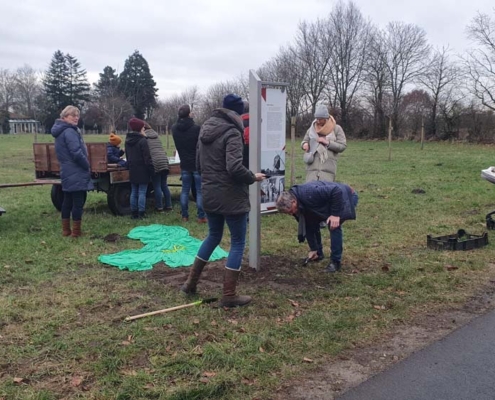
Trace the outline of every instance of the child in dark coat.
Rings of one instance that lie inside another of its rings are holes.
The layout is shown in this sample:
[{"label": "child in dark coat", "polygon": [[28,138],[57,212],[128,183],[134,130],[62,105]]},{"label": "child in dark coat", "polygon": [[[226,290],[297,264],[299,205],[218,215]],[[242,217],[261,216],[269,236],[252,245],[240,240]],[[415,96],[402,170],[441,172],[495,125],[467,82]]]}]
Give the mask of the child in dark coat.
[{"label": "child in dark coat", "polygon": [[107,162],[110,164],[117,164],[122,167],[127,167],[127,161],[121,158],[124,154],[124,150],[120,149],[120,145],[122,141],[120,137],[112,132],[109,138],[109,143],[107,143]]}]

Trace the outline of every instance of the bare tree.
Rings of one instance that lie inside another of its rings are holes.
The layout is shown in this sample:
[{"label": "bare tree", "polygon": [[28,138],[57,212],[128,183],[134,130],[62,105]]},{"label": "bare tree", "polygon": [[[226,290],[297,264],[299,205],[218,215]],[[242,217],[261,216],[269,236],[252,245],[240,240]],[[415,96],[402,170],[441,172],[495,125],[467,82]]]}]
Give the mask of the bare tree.
[{"label": "bare tree", "polygon": [[330,60],[330,56],[328,52],[324,52],[325,47],[323,43],[324,21],[318,20],[313,23],[303,22],[299,24],[294,46],[290,48],[299,61],[302,76],[305,87],[305,94],[313,116],[317,104],[322,98],[322,93],[327,87],[329,78],[328,73],[328,67]]},{"label": "bare tree", "polygon": [[430,122],[428,132],[432,136],[436,136],[437,132],[437,118],[439,103],[446,92],[448,91],[449,87],[455,83],[459,75],[459,70],[449,59],[449,51],[448,47],[443,47],[441,50],[437,49],[433,54],[431,58],[426,59],[425,73],[420,79],[421,83],[425,86],[431,98]]},{"label": "bare tree", "polygon": [[297,117],[304,111],[308,111],[303,109],[303,100],[306,94],[306,88],[304,80],[302,63],[293,49],[289,48],[281,48],[278,53],[274,58],[267,62],[258,70],[258,74],[263,80],[290,83],[287,87],[287,117]]},{"label": "bare tree", "polygon": [[392,97],[392,110],[391,117],[393,129],[396,136],[399,136],[400,124],[400,106],[406,84],[415,83],[424,72],[424,59],[428,57],[430,49],[427,43],[425,30],[413,24],[408,24],[401,22],[392,22],[387,25],[385,32],[386,65],[390,81]]},{"label": "bare tree", "polygon": [[7,69],[0,69],[0,109],[4,110],[9,113],[11,107],[14,105],[16,97],[17,85],[16,78],[16,74],[12,72]]},{"label": "bare tree", "polygon": [[357,6],[351,1],[347,3],[340,1],[334,8],[326,21],[324,21],[325,33],[322,43],[324,47],[322,53],[329,54],[330,60],[328,71],[330,80],[337,104],[340,108],[341,116],[341,124],[345,130],[349,130],[349,121],[348,114],[350,105],[353,101],[355,95],[363,83],[363,75],[366,53],[370,40],[370,24],[365,20]]},{"label": "bare tree", "polygon": [[374,137],[386,137],[386,115],[389,114],[388,95],[390,91],[390,81],[387,66],[385,37],[383,32],[377,29],[373,29],[370,34],[370,39],[366,54],[366,60],[364,66],[364,80],[369,93],[367,97],[368,101],[372,107],[373,123],[372,133]]},{"label": "bare tree", "polygon": [[467,73],[471,80],[470,92],[485,106],[495,111],[495,21],[485,14],[479,13],[467,28],[468,36],[480,47],[470,50],[464,60]]},{"label": "bare tree", "polygon": [[15,79],[17,87],[17,101],[16,108],[19,113],[32,118],[37,118],[37,110],[35,106],[35,99],[41,94],[40,73],[36,71],[29,65],[26,64],[22,67],[18,68],[15,75]]}]

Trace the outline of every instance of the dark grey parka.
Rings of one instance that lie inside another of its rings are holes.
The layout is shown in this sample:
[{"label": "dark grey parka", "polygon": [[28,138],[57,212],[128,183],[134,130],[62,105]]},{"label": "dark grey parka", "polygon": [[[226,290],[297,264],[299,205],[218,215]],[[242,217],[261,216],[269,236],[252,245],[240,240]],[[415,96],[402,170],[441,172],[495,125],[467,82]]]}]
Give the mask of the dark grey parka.
[{"label": "dark grey parka", "polygon": [[255,182],[255,175],[243,165],[243,140],[242,136],[244,128],[240,116],[231,110],[220,108],[213,111],[212,115],[201,127],[196,158],[197,168],[201,175],[202,185],[203,208],[206,212],[227,215],[232,215],[246,213],[250,211],[249,193],[248,186]]}]

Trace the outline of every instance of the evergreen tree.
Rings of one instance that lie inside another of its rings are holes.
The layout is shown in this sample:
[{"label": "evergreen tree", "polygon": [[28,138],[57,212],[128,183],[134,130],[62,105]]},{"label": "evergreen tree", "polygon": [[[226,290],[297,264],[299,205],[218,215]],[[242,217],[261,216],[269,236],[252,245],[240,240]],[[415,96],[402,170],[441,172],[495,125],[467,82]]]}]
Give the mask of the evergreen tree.
[{"label": "evergreen tree", "polygon": [[46,100],[46,115],[44,119],[47,128],[50,128],[62,109],[69,105],[73,105],[81,109],[85,101],[89,101],[89,84],[86,77],[86,71],[82,69],[77,59],[69,54],[65,55],[58,49],[54,54],[48,69],[43,80],[43,87]]},{"label": "evergreen tree", "polygon": [[95,85],[95,92],[98,97],[111,95],[113,96],[117,94],[118,86],[119,79],[117,73],[116,75],[116,70],[109,66],[106,66],[103,71],[104,72],[99,74],[100,77],[98,82]]},{"label": "evergreen tree", "polygon": [[152,109],[156,107],[156,84],[150,72],[149,65],[143,56],[136,50],[125,62],[124,68],[119,77],[119,89],[130,102],[134,109],[137,118],[141,118],[150,117]]},{"label": "evergreen tree", "polygon": [[86,74],[86,70],[81,69],[80,64],[77,59],[69,54],[67,53],[65,57],[69,73],[68,76],[68,96],[70,104],[75,106],[81,109],[85,102],[89,100],[89,92],[90,86],[87,80]]},{"label": "evergreen tree", "polygon": [[51,113],[53,114],[70,104],[68,93],[69,69],[65,56],[59,49],[54,54],[47,71],[43,80],[43,85]]}]

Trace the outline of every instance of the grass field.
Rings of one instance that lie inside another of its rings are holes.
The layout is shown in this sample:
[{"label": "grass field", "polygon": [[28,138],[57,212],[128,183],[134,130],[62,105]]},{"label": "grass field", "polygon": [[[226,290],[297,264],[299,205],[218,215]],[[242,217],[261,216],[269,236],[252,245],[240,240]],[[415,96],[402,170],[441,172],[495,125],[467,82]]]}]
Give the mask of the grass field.
[{"label": "grass field", "polygon": [[[303,268],[300,261],[306,256],[307,246],[297,242],[297,225],[289,215],[262,216],[262,270],[257,274],[245,267],[239,291],[255,298],[251,306],[229,311],[209,306],[196,307],[127,323],[122,320],[129,315],[187,303],[176,288],[188,269],[173,270],[160,263],[151,272],[126,272],[98,263],[98,255],[142,246],[128,238],[109,244],[102,239],[111,232],[125,236],[134,226],[154,223],[185,226],[192,236],[204,239],[208,227],[193,222],[182,223],[179,213],[178,188],[173,188],[174,211],[168,214],[152,214],[144,222],[110,215],[104,193],[89,193],[83,221],[84,237],[77,239],[61,237],[60,216],[51,203],[49,186],[0,189],[0,206],[8,211],[0,220],[0,399],[121,399],[271,399],[282,384],[335,358],[343,349],[370,342],[398,324],[407,324],[415,315],[460,305],[493,277],[494,245],[468,252],[433,251],[426,248],[426,235],[448,235],[461,228],[476,235],[485,231],[485,214],[495,209],[495,187],[480,178],[480,170],[495,164],[493,147],[461,144],[427,143],[423,150],[414,142],[393,142],[392,161],[388,161],[388,143],[351,141],[339,161],[338,179],[353,186],[359,193],[358,220],[346,222],[343,272],[332,276],[321,272],[328,261],[328,233],[325,238],[325,261]],[[0,135],[0,184],[33,181],[32,135]],[[205,297],[220,295],[222,262],[216,262],[199,289]],[[297,153],[297,182],[303,182],[304,173],[301,154]],[[85,141],[106,141],[106,136],[87,137]],[[52,139],[44,134],[38,141]]]}]

